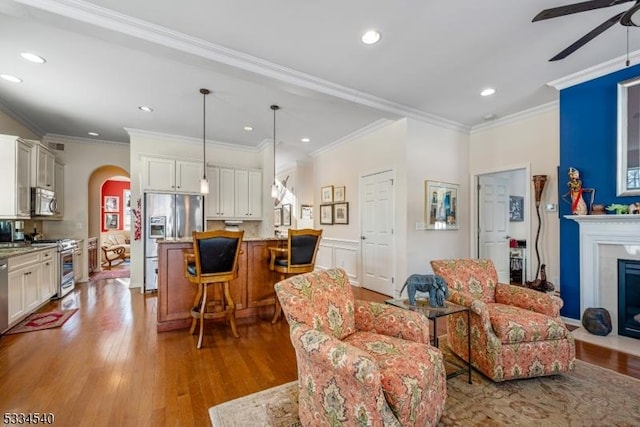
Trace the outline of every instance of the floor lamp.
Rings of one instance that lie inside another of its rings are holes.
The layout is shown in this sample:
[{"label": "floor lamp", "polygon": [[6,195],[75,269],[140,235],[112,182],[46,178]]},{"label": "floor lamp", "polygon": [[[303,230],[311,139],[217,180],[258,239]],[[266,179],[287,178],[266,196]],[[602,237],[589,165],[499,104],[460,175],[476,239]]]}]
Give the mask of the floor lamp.
[{"label": "floor lamp", "polygon": [[538,246],[539,238],[541,229],[541,225],[540,206],[542,194],[547,180],[547,175],[533,175],[533,182],[535,193],[535,197],[536,211],[538,220],[538,224],[535,242],[535,248],[537,260],[537,265],[535,279],[537,281],[540,270],[540,256]]}]

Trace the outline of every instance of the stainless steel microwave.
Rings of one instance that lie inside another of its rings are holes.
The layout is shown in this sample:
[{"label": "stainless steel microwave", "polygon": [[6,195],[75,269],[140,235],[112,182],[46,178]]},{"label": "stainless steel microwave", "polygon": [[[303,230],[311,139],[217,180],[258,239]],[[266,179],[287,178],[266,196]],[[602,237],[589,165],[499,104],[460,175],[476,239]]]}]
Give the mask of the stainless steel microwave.
[{"label": "stainless steel microwave", "polygon": [[55,195],[54,191],[43,188],[39,188],[31,188],[31,212],[33,216],[50,216],[55,214],[57,208]]}]

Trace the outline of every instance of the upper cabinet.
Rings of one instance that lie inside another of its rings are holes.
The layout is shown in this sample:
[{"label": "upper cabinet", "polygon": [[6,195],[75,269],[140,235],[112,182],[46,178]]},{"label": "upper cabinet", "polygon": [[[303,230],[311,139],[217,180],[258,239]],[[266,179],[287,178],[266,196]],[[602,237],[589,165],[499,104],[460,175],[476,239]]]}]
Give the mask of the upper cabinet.
[{"label": "upper cabinet", "polygon": [[235,217],[235,206],[234,201],[235,193],[235,183],[234,168],[212,166],[214,167],[207,167],[207,177],[209,181],[209,194],[205,196],[207,205],[206,216],[211,219],[230,219]]},{"label": "upper cabinet", "polygon": [[3,199],[0,205],[0,217],[5,218],[30,218],[30,212],[31,162],[31,145],[18,137],[6,135],[0,135],[0,180],[3,184]]},{"label": "upper cabinet", "polygon": [[211,166],[207,168],[207,176],[210,182],[210,192],[207,198],[207,219],[256,220],[262,220],[262,171],[258,170]]},{"label": "upper cabinet", "polygon": [[55,189],[55,155],[45,147],[39,143],[33,144],[32,153],[32,175],[33,187],[45,188],[54,191]]},{"label": "upper cabinet", "polygon": [[62,218],[64,214],[64,171],[65,165],[56,160],[54,167],[55,184],[56,204],[56,211],[54,216],[57,218]]},{"label": "upper cabinet", "polygon": [[200,193],[200,180],[203,175],[203,164],[199,162],[182,160],[176,160],[160,157],[142,156],[143,176],[142,178],[144,190],[195,193]]},{"label": "upper cabinet", "polygon": [[262,219],[262,171],[258,170],[245,170],[235,169],[235,211],[236,217],[240,217],[246,219]]}]

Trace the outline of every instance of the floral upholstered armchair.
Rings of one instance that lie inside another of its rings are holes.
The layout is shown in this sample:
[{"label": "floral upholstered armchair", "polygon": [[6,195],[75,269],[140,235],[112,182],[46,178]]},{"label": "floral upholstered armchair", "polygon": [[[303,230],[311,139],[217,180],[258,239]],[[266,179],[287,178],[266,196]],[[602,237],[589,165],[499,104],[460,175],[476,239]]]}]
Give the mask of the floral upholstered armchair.
[{"label": "floral upholstered armchair", "polygon": [[428,320],[420,314],[384,304],[355,300],[345,270],[331,269],[298,275],[277,283],[275,289],[290,327],[291,340],[296,352],[298,368],[299,398],[299,415],[302,425],[309,426],[361,425],[366,426],[421,426],[436,425],[443,411],[446,397],[446,375],[441,351],[429,345]]},{"label": "floral upholstered armchair", "polygon": [[[431,260],[434,273],[443,277],[447,282],[450,294],[448,300],[459,305],[470,307],[472,365],[494,381],[500,381],[557,374],[573,370],[575,362],[575,346],[573,337],[560,317],[559,311],[563,304],[560,298],[534,290],[512,285],[498,283],[497,273],[491,260],[480,259]],[[448,342],[452,351],[468,361],[467,328],[467,314],[455,314],[447,317]]]}]

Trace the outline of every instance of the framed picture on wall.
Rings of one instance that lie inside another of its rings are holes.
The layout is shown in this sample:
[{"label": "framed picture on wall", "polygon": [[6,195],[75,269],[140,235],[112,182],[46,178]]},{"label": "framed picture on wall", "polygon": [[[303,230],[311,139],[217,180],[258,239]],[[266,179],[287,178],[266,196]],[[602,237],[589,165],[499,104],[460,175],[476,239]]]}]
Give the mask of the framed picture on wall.
[{"label": "framed picture on wall", "polygon": [[334,203],[334,224],[349,224],[349,216],[348,201],[343,203]]},{"label": "framed picture on wall", "polygon": [[104,216],[104,228],[107,229],[118,229],[119,227],[119,214],[107,213]]},{"label": "framed picture on wall", "polygon": [[123,200],[124,212],[125,214],[129,214],[131,209],[131,193],[130,189],[126,189],[124,190],[123,191]]},{"label": "framed picture on wall", "polygon": [[333,201],[333,186],[326,186],[321,188],[321,203],[332,203]]},{"label": "framed picture on wall", "polygon": [[301,219],[312,220],[313,220],[313,207],[310,205],[301,205],[300,216]]},{"label": "framed picture on wall", "polygon": [[333,224],[333,205],[331,204],[327,204],[323,205],[320,205],[320,224],[326,225],[330,225]]},{"label": "framed picture on wall", "polygon": [[274,226],[281,226],[282,224],[282,208],[275,208],[274,211]]},{"label": "framed picture on wall", "polygon": [[459,229],[457,218],[457,202],[458,198],[457,194],[459,185],[448,183],[432,181],[425,181],[425,215],[426,229],[435,230],[450,230]]},{"label": "framed picture on wall", "polygon": [[520,222],[524,221],[524,197],[518,196],[509,196],[509,220],[512,222]]},{"label": "framed picture on wall", "polygon": [[346,193],[346,189],[345,185],[340,187],[335,187],[334,189],[333,202],[336,203],[341,202],[345,202]]},{"label": "framed picture on wall", "polygon": [[291,204],[283,204],[282,207],[282,225],[285,226],[291,226]]},{"label": "framed picture on wall", "polygon": [[117,196],[105,196],[104,199],[104,211],[107,212],[119,212],[119,197]]}]

